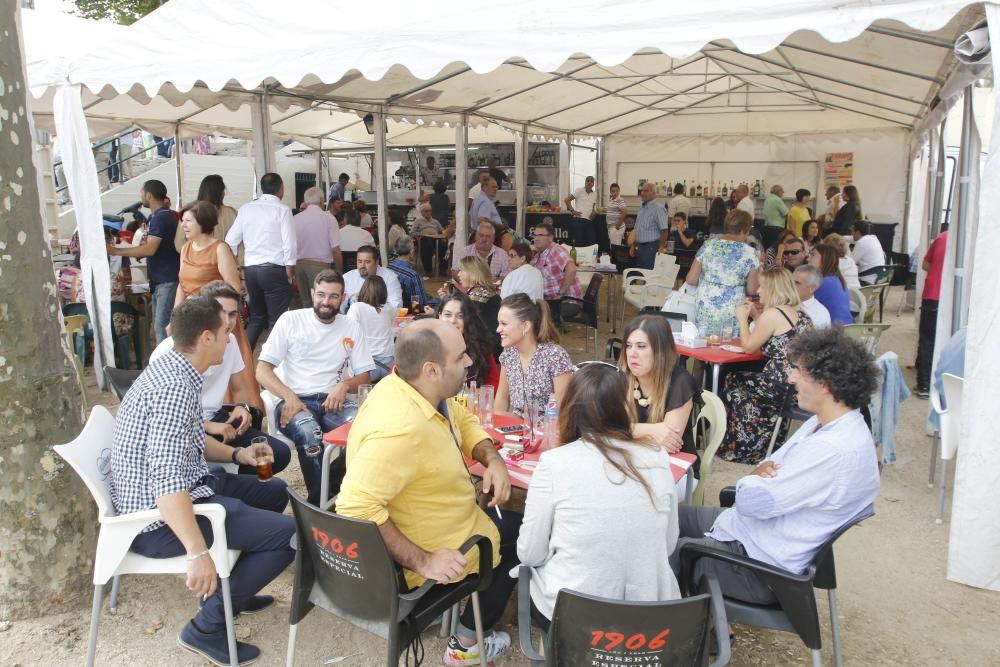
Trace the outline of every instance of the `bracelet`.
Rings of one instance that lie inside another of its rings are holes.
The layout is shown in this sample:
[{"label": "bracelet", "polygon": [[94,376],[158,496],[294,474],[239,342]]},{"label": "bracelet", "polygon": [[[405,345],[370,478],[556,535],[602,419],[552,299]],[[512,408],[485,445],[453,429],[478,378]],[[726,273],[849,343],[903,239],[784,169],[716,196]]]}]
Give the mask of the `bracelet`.
[{"label": "bracelet", "polygon": [[198,559],[210,553],[209,548],[195,554],[190,555],[186,556],[186,561],[190,562]]},{"label": "bracelet", "polygon": [[231,462],[233,463],[237,463],[236,458],[239,451],[243,449],[243,447],[234,447],[233,450],[231,458]]}]

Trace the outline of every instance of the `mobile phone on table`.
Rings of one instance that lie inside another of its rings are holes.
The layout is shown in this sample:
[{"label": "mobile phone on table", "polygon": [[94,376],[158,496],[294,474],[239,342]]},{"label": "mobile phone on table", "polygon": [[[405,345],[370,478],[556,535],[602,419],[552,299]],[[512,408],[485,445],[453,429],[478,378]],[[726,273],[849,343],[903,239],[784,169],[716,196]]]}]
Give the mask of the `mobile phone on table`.
[{"label": "mobile phone on table", "polygon": [[503,434],[522,432],[529,430],[526,424],[515,424],[513,425],[497,427],[495,430]]}]

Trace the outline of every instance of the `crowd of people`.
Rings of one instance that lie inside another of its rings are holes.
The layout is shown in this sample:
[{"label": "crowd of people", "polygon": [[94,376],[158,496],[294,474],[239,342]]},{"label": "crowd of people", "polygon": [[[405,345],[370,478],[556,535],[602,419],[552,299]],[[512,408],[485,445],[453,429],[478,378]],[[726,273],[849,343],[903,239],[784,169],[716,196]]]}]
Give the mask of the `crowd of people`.
[{"label": "crowd of people", "polygon": [[[373,243],[344,251],[343,182],[324,211],[321,190],[307,191],[303,210],[294,216],[284,204],[281,177],[269,173],[261,180],[261,198],[240,208],[222,240],[216,234],[222,201],[198,200],[179,214],[186,241],[179,253],[172,242],[178,226],[159,181],[146,182],[142,198],[154,212],[144,246],[108,246],[112,254],[148,258],[159,346],[119,407],[111,463],[112,499],[120,514],[158,507],[163,517],[136,536],[133,550],[152,557],[187,556],[187,586],[206,600],[180,633],[180,644],[222,665],[230,662],[222,600],[208,548],[212,529],[193,510],[199,502],[223,503],[230,547],[243,552],[230,577],[233,614],[261,611],[274,603],[259,592],[292,562],[294,523],[285,513],[286,481],[257,482],[256,463],[268,459],[276,474],[287,468],[294,447],[309,503],[318,505],[325,471],[337,514],[374,522],[411,589],[430,579],[446,585],[475,572],[479,560],[456,551],[470,536],[483,535],[493,544],[493,583],[480,594],[483,645],[477,643],[472,606],[468,604],[442,656],[446,665],[470,665],[508,653],[511,636],[496,628],[516,582],[508,574],[519,563],[531,567],[532,616],[546,628],[562,588],[619,600],[677,599],[680,549],[689,542],[706,543],[800,573],[822,542],[874,499],[879,487],[874,443],[860,411],[874,390],[878,371],[868,351],[837,328],[846,291],[833,244],[804,238],[810,222],[799,220],[763,254],[746,243],[753,217],[740,206],[724,215],[721,233],[702,244],[685,280],[698,288],[697,327],[731,329],[747,351],[762,351],[764,368],[728,373],[723,387],[728,426],[720,455],[755,467],[737,486],[735,508],[724,510],[683,505],[668,454],[698,454],[692,426],[703,404],[701,384],[679,356],[668,319],[651,313],[637,316],[624,327],[620,360],[574,363],[560,341],[559,319],[570,314],[560,296],[581,294],[575,264],[546,223],[534,228],[530,244],[515,239],[506,250],[499,244],[488,206],[481,204],[473,243],[455,246],[452,277],[433,299],[425,292],[417,234],[439,234],[431,204],[420,208],[419,230],[403,228],[387,268]],[[559,411],[551,448],[543,452],[528,487],[523,514],[508,508],[512,482],[493,438],[457,397],[468,382],[495,390],[494,409],[542,428],[553,400]],[[726,564],[703,562],[697,570],[716,574],[726,595],[753,602],[774,601],[767,584]],[[637,253],[656,256],[666,238],[667,211],[645,195],[635,223]],[[813,417],[768,459],[764,455],[776,418],[790,391]],[[323,470],[324,434],[351,422],[345,453]],[[272,395],[277,433],[262,433],[262,390]],[[485,468],[476,486],[455,447]],[[238,641],[240,664],[257,659],[260,648]],[[497,183],[488,173],[476,198],[489,198]],[[239,313],[244,283],[250,312],[245,332]],[[397,310],[419,313],[403,328],[396,326]],[[682,235],[687,212],[677,209],[670,218]],[[590,189],[569,201],[585,214]],[[354,253],[354,268],[344,272],[345,252]],[[236,463],[239,470],[230,474],[214,463]],[[288,309],[296,290],[303,308]]]}]

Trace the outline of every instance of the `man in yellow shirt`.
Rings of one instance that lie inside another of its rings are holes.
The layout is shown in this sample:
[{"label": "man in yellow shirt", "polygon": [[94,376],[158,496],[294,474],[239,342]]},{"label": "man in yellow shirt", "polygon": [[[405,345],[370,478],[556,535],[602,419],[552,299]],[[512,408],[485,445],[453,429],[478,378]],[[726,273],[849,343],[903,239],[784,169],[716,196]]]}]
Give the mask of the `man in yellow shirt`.
[{"label": "man in yellow shirt", "polygon": [[477,570],[478,558],[461,554],[457,548],[470,537],[482,534],[493,543],[494,569],[492,586],[480,595],[485,648],[476,643],[471,605],[467,605],[456,635],[450,637],[443,662],[450,666],[478,664],[481,649],[491,662],[508,651],[511,639],[507,633],[489,631],[500,619],[515,583],[508,573],[517,563],[516,542],[521,516],[512,512],[482,511],[463,456],[474,458],[485,466],[483,493],[492,495],[489,508],[508,500],[511,480],[490,436],[482,429],[477,420],[452,398],[460,391],[471,363],[462,335],[445,321],[428,319],[413,323],[400,333],[395,350],[396,370],[373,389],[359,411],[348,437],[347,470],[337,501],[338,514],[375,522],[393,558],[405,568],[406,583],[413,588],[430,578],[440,583],[456,582]]},{"label": "man in yellow shirt", "polygon": [[807,206],[811,198],[811,192],[806,189],[798,189],[795,194],[796,200],[789,209],[787,216],[787,228],[791,230],[796,236],[801,237],[804,224],[813,217]]}]

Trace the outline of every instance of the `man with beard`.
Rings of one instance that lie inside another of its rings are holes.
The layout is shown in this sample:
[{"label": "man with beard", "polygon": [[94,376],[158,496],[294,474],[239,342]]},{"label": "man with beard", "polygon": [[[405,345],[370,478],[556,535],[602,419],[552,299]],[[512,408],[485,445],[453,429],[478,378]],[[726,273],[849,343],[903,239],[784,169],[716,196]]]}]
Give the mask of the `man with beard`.
[{"label": "man with beard", "polygon": [[[360,325],[354,320],[337,316],[344,292],[344,280],[337,272],[327,269],[316,275],[311,292],[313,308],[288,311],[280,317],[261,351],[256,373],[260,385],[280,398],[276,406],[279,430],[295,443],[310,503],[319,504],[323,434],[353,420],[358,407],[346,398],[347,394],[356,392],[357,387],[370,382],[369,372],[375,367]],[[344,472],[344,457],[339,457],[331,466],[331,495],[337,494]]]},{"label": "man with beard", "polygon": [[480,647],[474,632],[473,604],[467,605],[456,633],[450,638],[444,654],[444,664],[450,666],[479,664],[481,652],[490,662],[502,656],[511,647],[509,634],[492,630],[504,612],[515,582],[508,574],[518,562],[515,548],[522,515],[507,510],[486,512],[477,505],[477,494],[463,459],[455,450],[480,462],[486,469],[482,477],[483,504],[494,507],[508,500],[511,483],[504,463],[477,419],[453,398],[461,389],[471,362],[462,335],[445,321],[430,319],[416,322],[403,330],[396,344],[396,371],[378,384],[363,405],[348,437],[347,454],[350,464],[337,503],[338,514],[375,522],[392,557],[403,567],[406,583],[413,589],[430,579],[442,584],[460,581],[478,570],[479,556],[473,552],[464,555],[457,549],[473,535],[485,536],[492,544],[494,570],[490,587],[478,594],[485,637]]},{"label": "man with beard", "polygon": [[403,306],[402,289],[396,274],[392,271],[380,265],[380,254],[375,246],[367,245],[358,248],[356,258],[356,269],[349,271],[343,276],[344,286],[343,297],[339,306],[341,313],[346,313],[357,296],[366,278],[372,275],[377,275],[382,278],[386,285],[388,296],[387,305],[397,309]]}]

